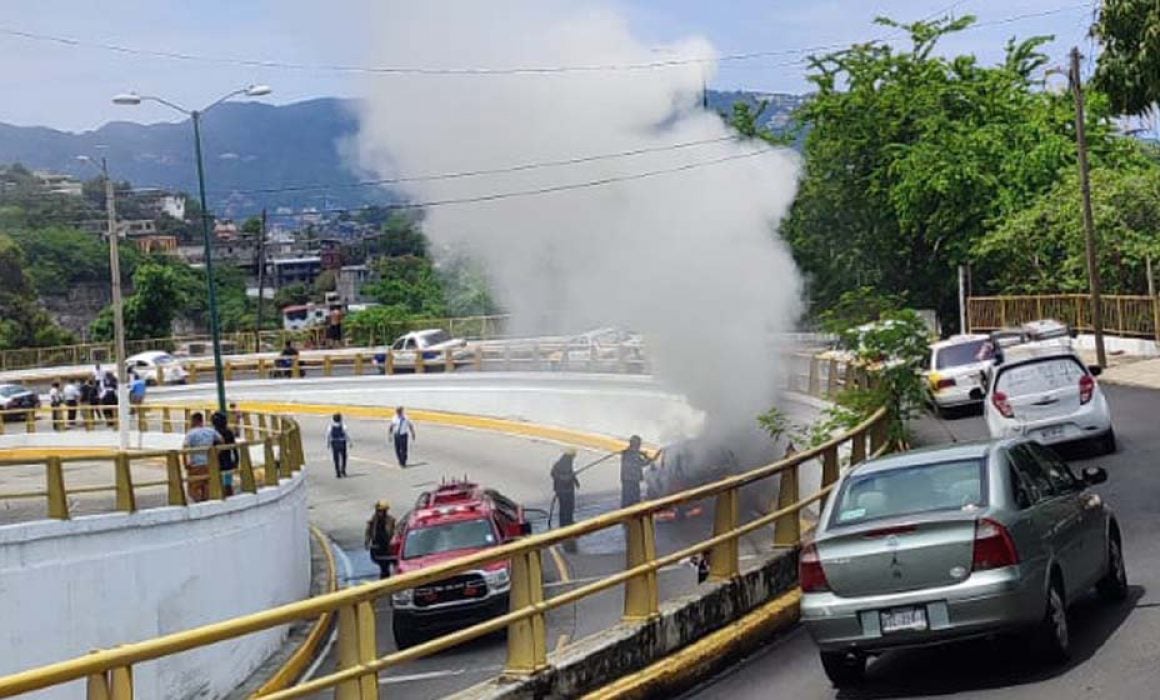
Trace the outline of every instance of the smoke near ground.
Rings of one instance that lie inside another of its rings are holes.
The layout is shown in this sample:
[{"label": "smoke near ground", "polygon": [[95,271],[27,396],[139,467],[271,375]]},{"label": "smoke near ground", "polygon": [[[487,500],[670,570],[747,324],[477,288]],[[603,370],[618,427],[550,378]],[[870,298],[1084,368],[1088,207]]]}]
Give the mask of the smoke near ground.
[{"label": "smoke near ground", "polygon": [[[779,366],[767,336],[790,329],[799,312],[800,281],[792,259],[774,231],[794,196],[799,164],[791,152],[733,138],[718,116],[700,109],[700,93],[713,71],[712,60],[647,70],[550,71],[504,75],[378,75],[368,78],[357,148],[360,165],[382,178],[477,171],[633,151],[636,155],[510,172],[407,183],[404,187],[415,202],[436,202],[604,181],[608,184],[482,202],[428,207],[424,228],[437,247],[462,251],[484,262],[501,304],[512,313],[517,332],[570,333],[613,324],[644,333],[658,378],[706,413],[716,430],[752,429],[755,416],[774,403]],[[369,7],[370,64],[388,66],[508,68],[637,64],[712,58],[714,49],[698,37],[660,47],[639,42],[615,6],[592,2],[546,0],[379,2]]]}]

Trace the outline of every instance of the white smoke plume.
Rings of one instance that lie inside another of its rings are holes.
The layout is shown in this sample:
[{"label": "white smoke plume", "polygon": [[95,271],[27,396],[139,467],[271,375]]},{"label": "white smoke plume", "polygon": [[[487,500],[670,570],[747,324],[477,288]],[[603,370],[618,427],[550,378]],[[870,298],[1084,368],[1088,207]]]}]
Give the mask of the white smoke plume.
[{"label": "white smoke plume", "polygon": [[[417,202],[435,202],[612,180],[607,184],[483,202],[429,207],[423,228],[437,246],[464,252],[484,262],[497,294],[521,333],[559,333],[617,324],[644,333],[658,378],[708,414],[711,423],[746,429],[775,401],[779,367],[768,336],[790,329],[799,313],[800,281],[792,259],[775,232],[794,195],[799,165],[792,152],[734,138],[718,116],[700,108],[700,92],[711,76],[713,48],[697,37],[659,48],[635,39],[624,17],[610,4],[559,0],[375,2],[368,29],[374,41],[368,61],[376,65],[454,68],[496,68],[617,65],[711,59],[657,69],[572,71],[506,75],[381,75],[368,79],[358,142],[361,165],[383,178],[483,170],[642,150],[647,153],[513,172],[409,183],[406,191]],[[713,143],[663,150],[666,146],[704,141]]]}]

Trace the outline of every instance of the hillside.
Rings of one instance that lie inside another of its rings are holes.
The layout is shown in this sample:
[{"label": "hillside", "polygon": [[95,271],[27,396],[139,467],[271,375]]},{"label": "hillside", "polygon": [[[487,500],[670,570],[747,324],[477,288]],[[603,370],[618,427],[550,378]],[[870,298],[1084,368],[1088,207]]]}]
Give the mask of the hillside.
[{"label": "hillside", "polygon": [[[343,155],[343,144],[356,132],[357,122],[350,100],[325,98],[278,106],[252,102],[225,103],[208,114],[202,123],[210,206],[236,218],[265,207],[344,207],[393,201],[390,193],[381,189],[354,186],[360,177],[351,171]],[[30,168],[50,170],[87,178],[93,173],[75,159],[78,154],[105,154],[115,177],[141,187],[160,187],[196,192],[196,175],[192,152],[192,134],[189,122],[149,124],[113,122],[93,131],[74,133],[39,127],[20,127],[0,123],[0,163],[21,163]],[[802,100],[800,96],[708,91],[709,107],[728,114],[737,99],[754,104],[768,98],[771,105],[762,119],[775,130],[783,127],[790,113]],[[321,188],[288,192],[238,194],[258,189],[274,189],[317,184]]]}]

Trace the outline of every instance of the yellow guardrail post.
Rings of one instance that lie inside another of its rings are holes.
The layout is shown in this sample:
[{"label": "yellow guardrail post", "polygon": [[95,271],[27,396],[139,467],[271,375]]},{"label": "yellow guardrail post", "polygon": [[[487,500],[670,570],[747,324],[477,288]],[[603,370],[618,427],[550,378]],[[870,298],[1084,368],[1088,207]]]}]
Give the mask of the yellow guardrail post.
[{"label": "yellow guardrail post", "polygon": [[357,376],[361,376],[363,372],[364,359],[362,353],[356,353],[354,359],[354,374]]},{"label": "yellow guardrail post", "polygon": [[136,511],[135,497],[131,477],[129,457],[127,453],[118,453],[114,458],[116,505],[117,511],[132,512]]},{"label": "yellow guardrail post", "polygon": [[414,354],[414,373],[421,374],[425,373],[425,360],[423,351],[417,349]]},{"label": "yellow guardrail post", "polygon": [[161,428],[163,433],[171,433],[173,430],[171,409],[167,404],[161,408]]},{"label": "yellow guardrail post", "polygon": [[238,449],[239,455],[239,463],[238,468],[240,473],[241,485],[241,491],[248,493],[256,493],[257,489],[251,454],[251,445],[250,441],[246,441],[246,443]]},{"label": "yellow guardrail post", "polygon": [[[376,627],[373,605],[371,601],[363,601],[353,605],[345,606],[338,610],[338,669],[353,668],[365,663],[373,662],[377,657]],[[337,686],[334,697],[338,700],[372,700],[378,698],[378,676],[376,671],[370,671],[354,679],[342,682]]]},{"label": "yellow guardrail post", "polygon": [[188,370],[188,379],[189,383],[197,383],[198,377],[198,365],[195,363],[190,363]]},{"label": "yellow guardrail post", "polygon": [[183,424],[180,432],[187,432],[190,430],[191,422],[191,416],[193,412],[193,409],[189,407],[185,407],[183,413]]},{"label": "yellow guardrail post", "polygon": [[169,506],[185,506],[187,503],[182,475],[182,467],[180,453],[175,450],[171,450],[166,453],[167,481],[168,496],[167,501]]},{"label": "yellow guardrail post", "polygon": [[219,501],[224,499],[224,491],[222,483],[222,475],[220,467],[220,452],[218,448],[210,446],[207,450],[208,484],[209,500]]},{"label": "yellow guardrail post", "polygon": [[323,357],[323,373],[326,378],[332,376],[333,370],[333,364],[331,356],[328,354]]},{"label": "yellow guardrail post", "polygon": [[[732,579],[740,574],[739,557],[739,540],[734,538],[714,546],[709,553],[710,579],[714,581],[723,581]],[[737,488],[731,488],[717,496],[714,514],[714,537],[720,536],[736,529],[739,525],[739,492]]]},{"label": "yellow guardrail post", "polygon": [[[636,622],[648,620],[659,612],[659,597],[657,585],[657,574],[654,570],[634,577],[625,582],[624,607],[623,621]],[[631,569],[656,560],[655,526],[652,514],[645,514],[633,518],[625,524],[626,550],[626,569]]]},{"label": "yellow guardrail post", "polygon": [[[789,508],[799,501],[799,463],[795,462],[780,472],[777,511]],[[775,523],[774,544],[779,547],[793,547],[800,541],[800,512],[794,511],[781,516]]]},{"label": "yellow guardrail post", "polygon": [[60,456],[51,456],[46,459],[46,487],[48,503],[48,517],[55,519],[66,519],[70,518],[67,498],[67,494],[64,483],[63,468]]},{"label": "yellow guardrail post", "polygon": [[164,368],[159,365],[156,368],[156,385],[160,387],[164,385],[165,381],[164,372]]},{"label": "yellow guardrail post", "polygon": [[263,467],[264,473],[264,482],[266,486],[277,486],[279,479],[278,469],[273,447],[273,440],[270,436],[263,439],[264,459],[264,463]]},{"label": "yellow guardrail post", "polygon": [[291,362],[291,378],[299,378],[301,375],[301,363],[298,355],[294,355]]},{"label": "yellow guardrail post", "polygon": [[223,368],[224,379],[227,381],[233,381],[234,364],[230,361],[225,361]]},{"label": "yellow guardrail post", "polygon": [[269,427],[266,413],[258,413],[257,423],[259,432],[261,438],[266,438],[269,434]]},{"label": "yellow guardrail post", "polygon": [[278,451],[277,470],[279,479],[292,477],[291,463],[292,459],[288,436],[283,430],[277,434],[278,446]]},{"label": "yellow guardrail post", "polygon": [[[483,367],[483,352],[482,345],[476,344],[474,351],[474,366],[477,371],[481,371]],[[1158,324],[1158,337],[1160,337],[1160,322]]]},{"label": "yellow guardrail post", "polygon": [[34,410],[29,410],[25,412],[26,432],[31,434],[36,432],[36,418]]},{"label": "yellow guardrail post", "polygon": [[[508,628],[507,656],[504,673],[513,676],[524,676],[533,674],[547,667],[547,643],[545,619],[541,611],[531,616],[513,623]],[[543,580],[541,550],[535,549],[515,555],[512,560],[510,608],[513,612],[541,604],[543,600]]]},{"label": "yellow guardrail post", "polygon": [[148,418],[147,409],[143,406],[140,405],[135,408],[137,417],[137,428],[139,432],[143,433],[148,431]]},{"label": "yellow guardrail post", "polygon": [[385,354],[385,365],[384,372],[388,375],[393,375],[395,371],[394,349],[388,348]]},{"label": "yellow guardrail post", "polygon": [[445,349],[444,372],[455,372],[455,361],[453,356],[453,352],[451,348]]}]

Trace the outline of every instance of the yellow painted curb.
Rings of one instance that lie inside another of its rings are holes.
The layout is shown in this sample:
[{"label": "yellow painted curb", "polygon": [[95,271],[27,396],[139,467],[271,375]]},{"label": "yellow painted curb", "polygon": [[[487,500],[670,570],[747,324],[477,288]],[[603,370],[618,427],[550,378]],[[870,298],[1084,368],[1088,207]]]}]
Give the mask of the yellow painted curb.
[{"label": "yellow painted curb", "polygon": [[[315,656],[331,625],[333,613],[327,612],[317,619],[303,642],[272,677],[265,682],[251,697],[255,698],[288,688],[298,680]],[[337,569],[334,555],[325,534],[312,524],[311,532],[323,550],[327,568],[327,580],[324,593],[330,593],[337,590]]]},{"label": "yellow painted curb", "polygon": [[[406,413],[415,422],[485,430],[513,435],[543,439],[602,451],[613,452],[622,450],[628,445],[626,441],[597,434],[521,421],[447,412],[415,409]],[[289,402],[274,402],[242,401],[238,405],[242,410],[278,413],[324,415],[338,413],[359,418],[390,419],[394,414],[394,407],[353,406],[336,404],[312,404]]]},{"label": "yellow painted curb", "polygon": [[714,663],[720,658],[758,640],[788,627],[798,621],[801,591],[795,588],[718,631],[712,633],[654,664],[584,696],[584,700],[606,700],[649,697],[667,690],[683,686],[713,670]]}]

